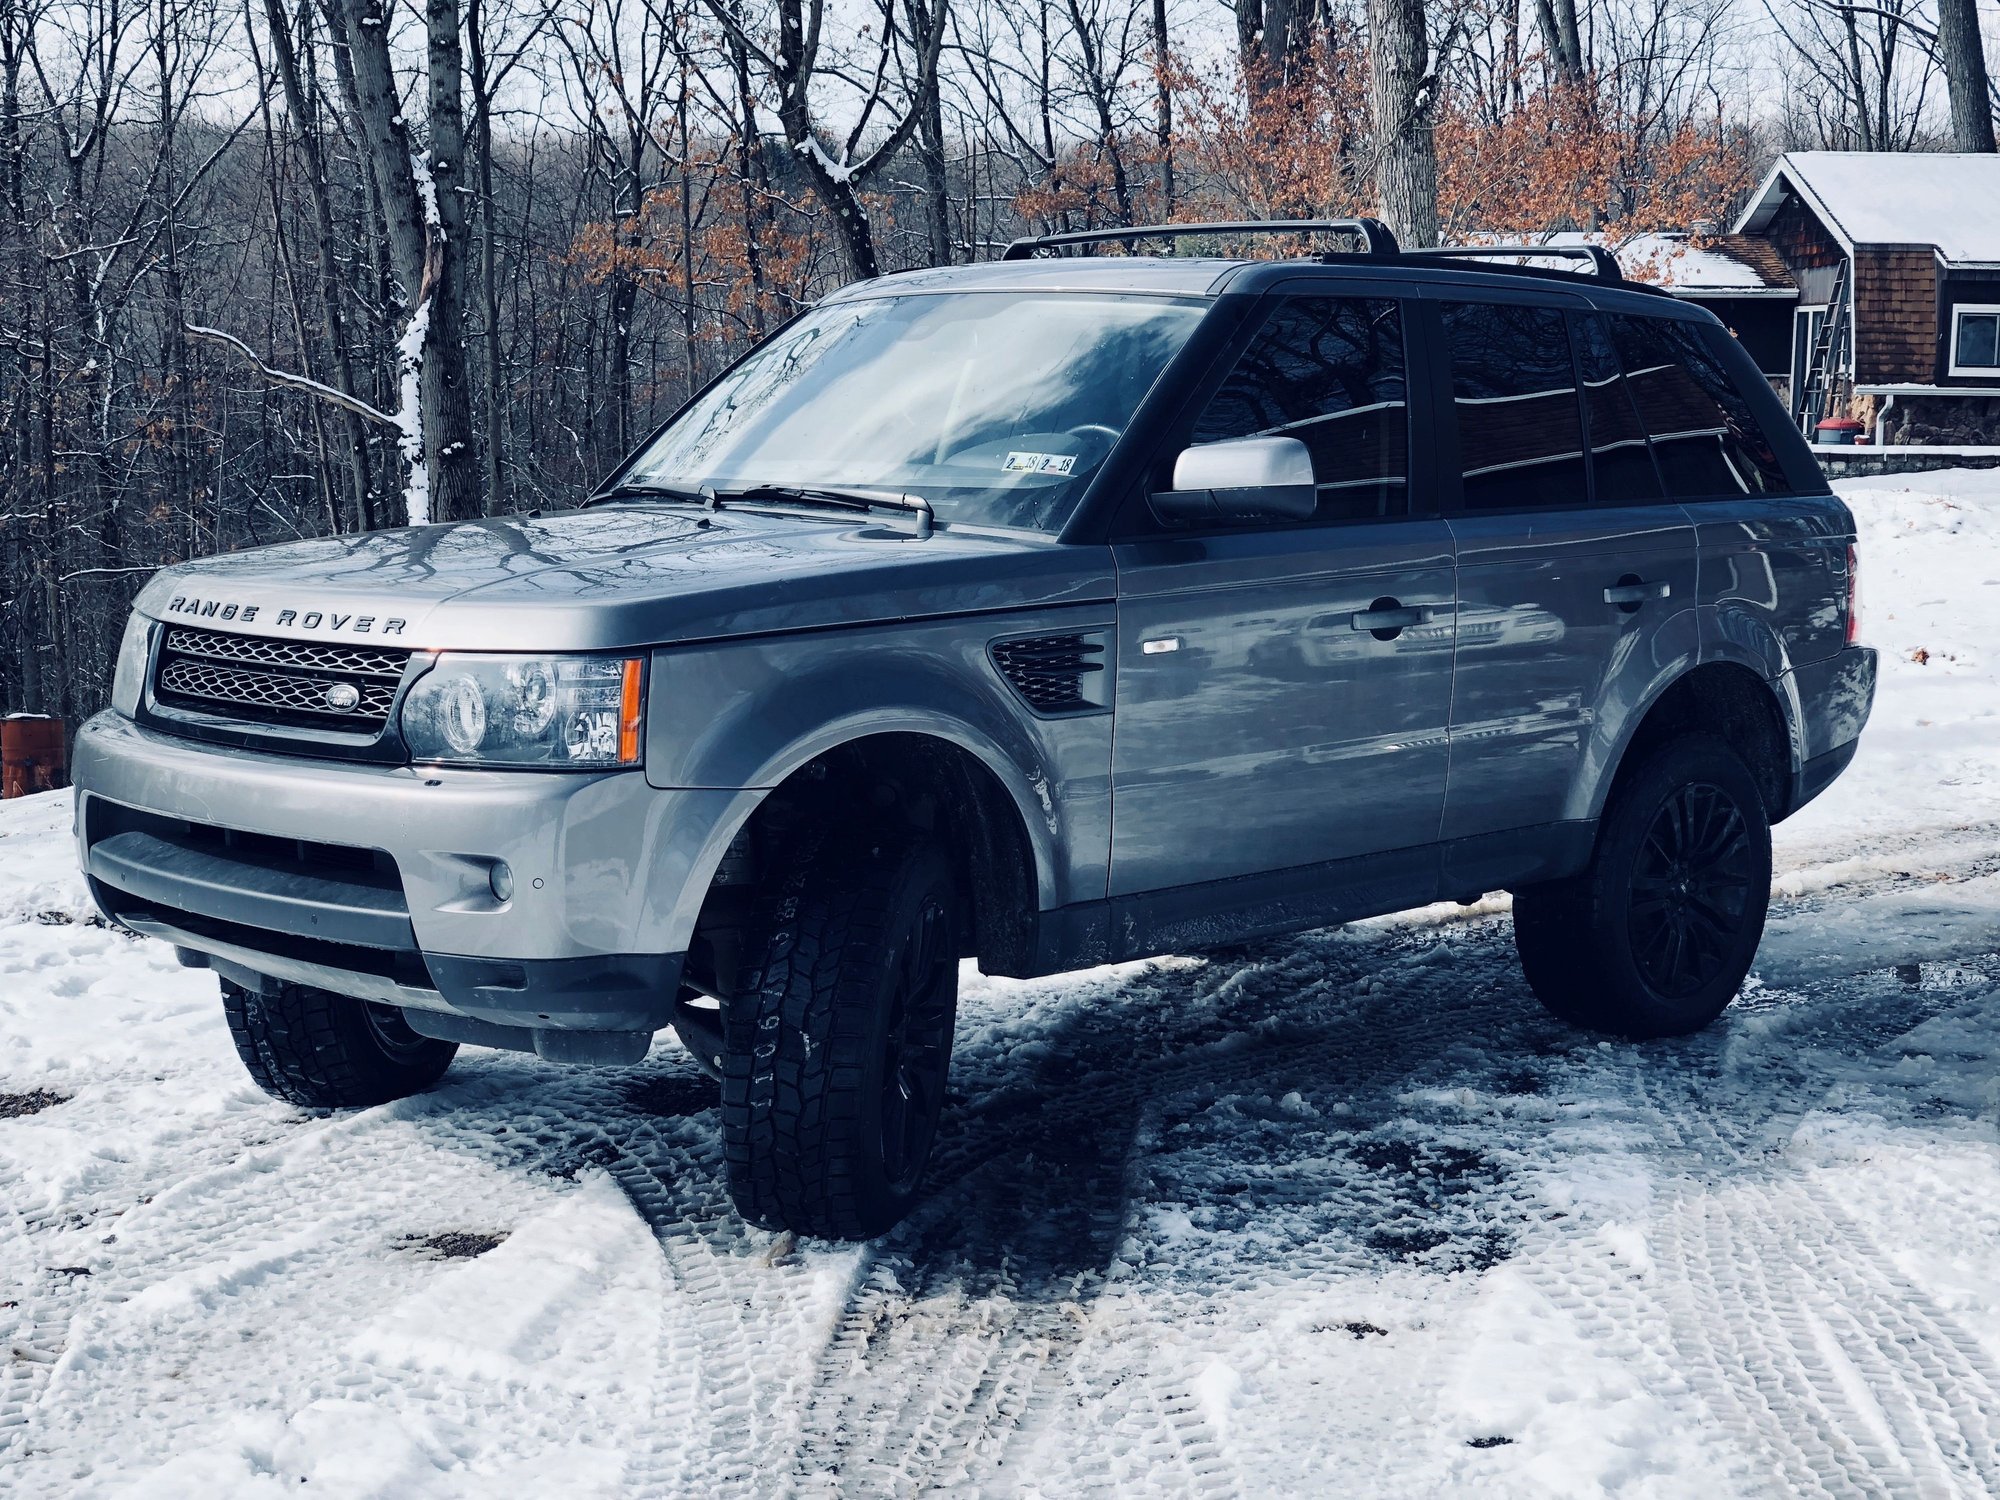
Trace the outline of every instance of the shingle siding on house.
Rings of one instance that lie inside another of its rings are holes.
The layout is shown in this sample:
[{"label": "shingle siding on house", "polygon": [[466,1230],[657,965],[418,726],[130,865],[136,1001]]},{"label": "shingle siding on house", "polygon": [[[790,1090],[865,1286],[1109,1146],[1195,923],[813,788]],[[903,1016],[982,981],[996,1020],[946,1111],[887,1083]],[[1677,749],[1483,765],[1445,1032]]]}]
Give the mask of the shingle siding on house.
[{"label": "shingle siding on house", "polygon": [[1816,305],[1830,301],[1836,268],[1845,255],[1841,245],[1796,196],[1782,204],[1764,233],[1798,281],[1800,305]]},{"label": "shingle siding on house", "polygon": [[1854,297],[1856,324],[1855,379],[1862,383],[1931,383],[1943,372],[1938,358],[1938,272],[1935,252],[1929,248],[1897,249],[1857,246],[1854,262]]}]

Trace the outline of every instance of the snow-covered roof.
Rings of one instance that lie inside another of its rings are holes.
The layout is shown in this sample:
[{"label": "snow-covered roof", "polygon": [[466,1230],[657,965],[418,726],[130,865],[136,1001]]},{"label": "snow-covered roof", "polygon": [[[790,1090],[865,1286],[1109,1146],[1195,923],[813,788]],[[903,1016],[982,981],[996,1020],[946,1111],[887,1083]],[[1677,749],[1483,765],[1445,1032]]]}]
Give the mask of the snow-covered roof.
[{"label": "snow-covered roof", "polygon": [[[1476,231],[1459,236],[1464,244],[1520,243],[1550,246],[1599,246],[1612,252],[1628,279],[1656,284],[1682,297],[1796,297],[1796,282],[1783,260],[1767,242],[1735,234],[1703,234],[1696,245],[1687,231],[1659,231],[1621,239],[1615,232],[1563,230],[1525,236]],[[1576,260],[1523,255],[1524,264],[1573,271],[1580,269]]]},{"label": "snow-covered roof", "polygon": [[1834,235],[1848,245],[1933,245],[1948,263],[2000,264],[2000,156],[1978,153],[1792,152],[1779,159],[1735,227],[1738,233],[1756,234],[1768,226],[1788,192],[1796,192]]},{"label": "snow-covered roof", "polygon": [[1669,231],[1635,236],[1616,247],[1621,266],[1628,276],[1655,282],[1680,295],[1699,298],[1704,295],[1795,297],[1797,285],[1785,264],[1768,243],[1736,234],[1703,236],[1697,245],[1686,232]]}]

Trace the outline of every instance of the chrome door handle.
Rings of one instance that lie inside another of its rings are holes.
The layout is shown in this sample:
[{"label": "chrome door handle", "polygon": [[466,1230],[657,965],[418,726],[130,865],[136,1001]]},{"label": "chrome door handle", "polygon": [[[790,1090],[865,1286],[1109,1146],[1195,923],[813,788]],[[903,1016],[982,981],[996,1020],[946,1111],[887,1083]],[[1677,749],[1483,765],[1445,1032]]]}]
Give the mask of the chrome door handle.
[{"label": "chrome door handle", "polygon": [[1606,603],[1625,608],[1634,608],[1650,600],[1670,598],[1672,586],[1665,580],[1649,582],[1638,581],[1624,582],[1605,588],[1603,598]]},{"label": "chrome door handle", "polygon": [[1405,628],[1428,623],[1432,616],[1430,607],[1404,607],[1394,601],[1378,601],[1368,609],[1355,612],[1350,619],[1350,629],[1359,632],[1379,633],[1381,638],[1386,639]]}]

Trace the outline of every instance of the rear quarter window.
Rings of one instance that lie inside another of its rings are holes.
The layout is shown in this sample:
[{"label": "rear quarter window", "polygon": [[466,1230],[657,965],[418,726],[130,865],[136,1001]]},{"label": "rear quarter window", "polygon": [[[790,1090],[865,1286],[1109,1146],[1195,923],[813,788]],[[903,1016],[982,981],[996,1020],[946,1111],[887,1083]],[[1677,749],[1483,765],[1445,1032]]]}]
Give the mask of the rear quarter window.
[{"label": "rear quarter window", "polygon": [[1788,492],[1790,488],[1783,465],[1751,404],[1697,324],[1675,319],[1614,315],[1608,320],[1627,383],[1651,442],[1667,498],[1680,502]]}]

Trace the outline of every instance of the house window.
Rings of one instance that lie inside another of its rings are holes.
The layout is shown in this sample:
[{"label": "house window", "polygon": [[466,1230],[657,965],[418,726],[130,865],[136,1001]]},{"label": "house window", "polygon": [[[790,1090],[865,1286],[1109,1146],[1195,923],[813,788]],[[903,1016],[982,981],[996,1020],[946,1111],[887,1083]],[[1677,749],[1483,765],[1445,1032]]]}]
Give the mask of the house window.
[{"label": "house window", "polygon": [[2000,375],[2000,305],[1978,304],[1960,304],[1955,310],[1950,374]]}]

